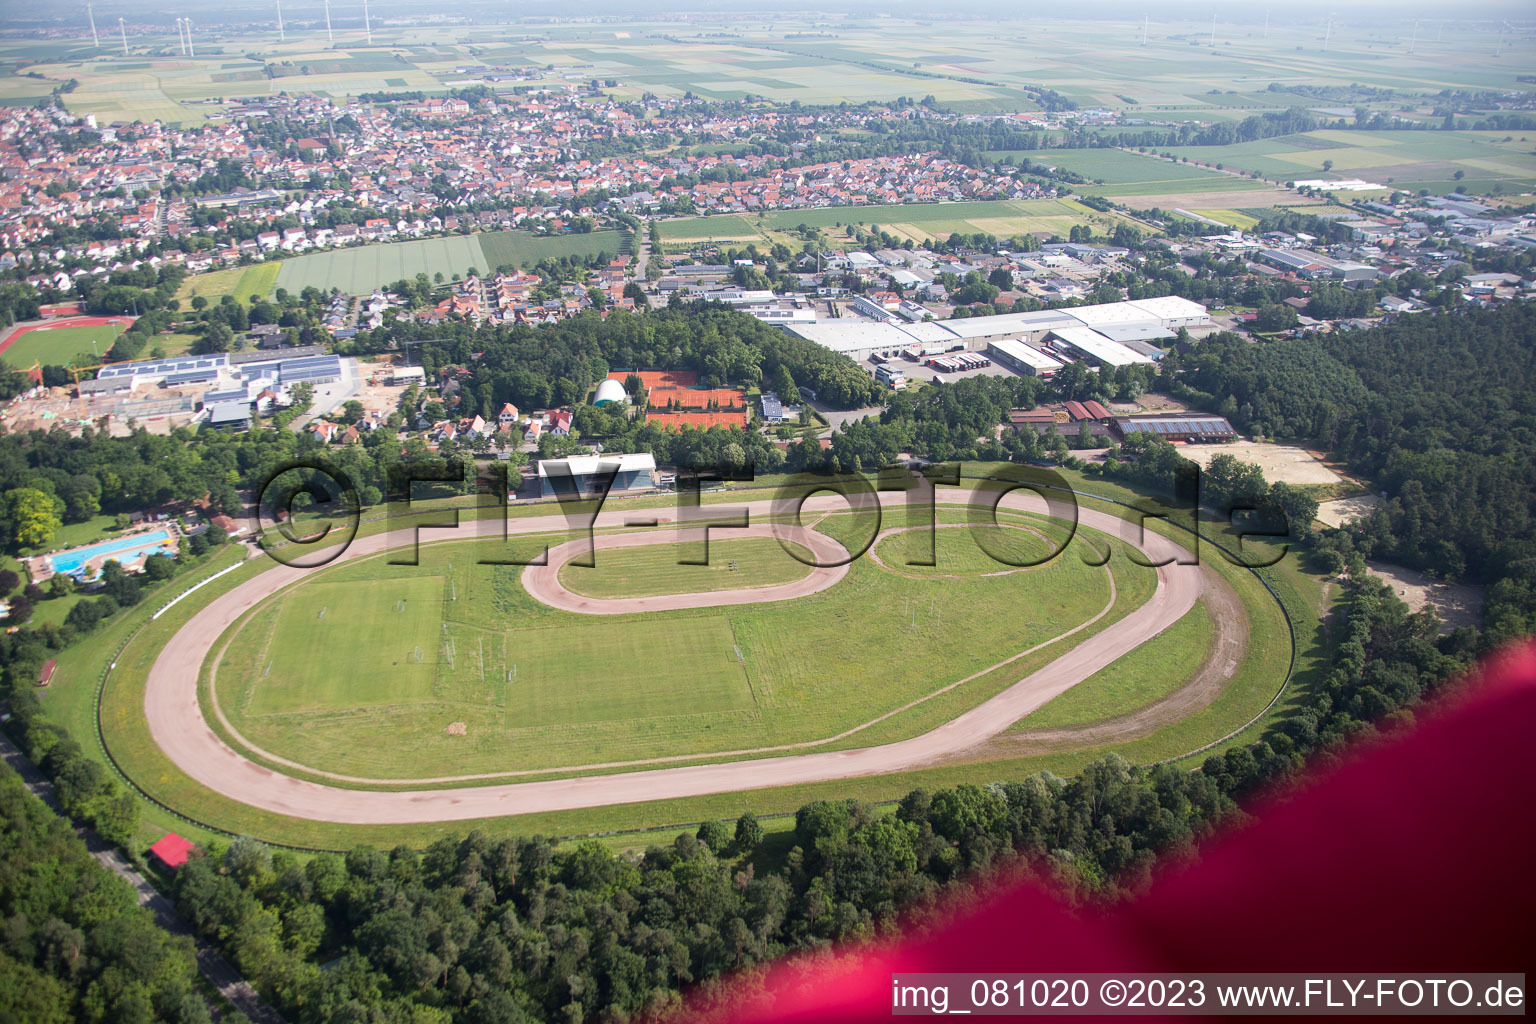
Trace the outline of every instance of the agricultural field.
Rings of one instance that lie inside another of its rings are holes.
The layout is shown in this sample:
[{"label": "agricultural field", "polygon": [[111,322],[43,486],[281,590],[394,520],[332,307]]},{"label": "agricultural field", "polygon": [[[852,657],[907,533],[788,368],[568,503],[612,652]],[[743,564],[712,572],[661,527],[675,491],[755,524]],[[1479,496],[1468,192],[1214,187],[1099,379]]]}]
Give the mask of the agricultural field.
[{"label": "agricultural field", "polygon": [[25,369],[37,362],[57,366],[70,364],[85,365],[101,361],[118,335],[127,327],[126,323],[71,327],[44,326],[19,335],[0,351],[0,361],[13,368]]},{"label": "agricultural field", "polygon": [[530,268],[542,259],[569,256],[591,256],[605,251],[617,257],[625,245],[625,233],[617,231],[600,231],[584,234],[571,234],[556,236],[537,236],[521,231],[486,232],[477,236],[483,253],[482,269],[489,271],[501,266],[513,265],[524,268]]},{"label": "agricultural field", "polygon": [[283,260],[275,285],[297,292],[310,285],[329,292],[333,287],[350,294],[362,294],[423,272],[433,277],[440,272],[445,280],[476,270],[484,274],[502,265],[529,266],[546,257],[596,254],[604,251],[617,254],[624,238],[619,231],[607,231],[544,238],[515,230],[471,235],[458,235],[336,249]]},{"label": "agricultural field", "polygon": [[848,225],[876,226],[900,239],[920,243],[925,240],[946,238],[951,234],[987,233],[1003,238],[1031,233],[1043,241],[1055,235],[1065,239],[1074,225],[1090,223],[1102,234],[1126,219],[1115,213],[1101,213],[1070,199],[1040,199],[873,206],[852,206],[766,212],[759,216],[731,215],[685,218],[660,222],[663,244],[670,246],[710,239],[722,242],[785,242],[797,250],[802,240],[791,232],[800,225],[818,228],[836,237]]},{"label": "agricultural field", "polygon": [[238,266],[187,277],[183,280],[174,297],[187,308],[192,298],[200,296],[214,303],[226,295],[234,296],[241,303],[249,303],[253,296],[269,297],[276,287],[281,268],[280,261],[271,261],[247,266]]},{"label": "agricultural field", "polygon": [[[1261,174],[1276,181],[1322,178],[1352,178],[1413,190],[1426,188],[1439,193],[1463,187],[1480,191],[1524,191],[1536,185],[1536,135],[1515,133],[1423,130],[1411,131],[1366,131],[1325,130],[1227,146],[1175,148],[1169,152],[1206,164],[1222,163],[1226,167]],[[1453,177],[1458,170],[1464,173],[1463,180]]]}]

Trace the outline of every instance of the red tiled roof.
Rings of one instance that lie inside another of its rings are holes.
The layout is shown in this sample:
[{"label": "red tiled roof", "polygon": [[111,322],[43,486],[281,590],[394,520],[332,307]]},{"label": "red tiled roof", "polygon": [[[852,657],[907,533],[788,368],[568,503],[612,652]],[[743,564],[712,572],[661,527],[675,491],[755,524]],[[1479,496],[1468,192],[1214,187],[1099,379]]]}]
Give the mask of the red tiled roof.
[{"label": "red tiled roof", "polygon": [[174,833],[168,833],[149,848],[149,853],[167,867],[173,869],[178,869],[186,864],[190,854],[196,847],[192,842]]}]

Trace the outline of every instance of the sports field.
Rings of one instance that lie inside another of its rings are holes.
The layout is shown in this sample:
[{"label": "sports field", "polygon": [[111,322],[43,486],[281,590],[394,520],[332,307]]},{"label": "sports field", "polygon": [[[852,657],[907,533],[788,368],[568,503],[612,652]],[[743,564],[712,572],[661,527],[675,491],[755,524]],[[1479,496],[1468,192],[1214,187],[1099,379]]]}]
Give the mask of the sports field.
[{"label": "sports field", "polygon": [[[925,575],[863,557],[832,589],[795,601],[594,618],[548,609],[524,592],[516,566],[475,564],[483,545],[456,543],[423,547],[420,567],[390,566],[378,557],[339,567],[258,608],[232,632],[213,679],[219,705],[248,746],[323,772],[378,779],[456,776],[749,749],[834,737],[1101,615],[1093,625],[1047,649],[1054,657],[1146,601],[1156,580],[1152,572],[1123,560],[1108,571],[1065,556],[1025,573],[991,562],[1002,574]],[[685,544],[599,551],[597,570],[568,566],[561,579],[614,578],[596,588],[640,594],[696,588],[702,574],[711,590],[765,585],[803,576],[807,569],[768,541],[731,541],[715,537],[710,559],[751,567],[710,569],[675,564]],[[895,737],[931,726],[1022,675],[1014,665],[884,723],[861,739]],[[984,571],[987,560],[965,529],[941,528],[941,564]],[[1056,546],[1060,525],[1031,517],[1002,532],[1037,554]],[[816,528],[855,549],[866,524],[834,514]],[[960,523],[964,514],[945,512],[940,522]]]},{"label": "sports field", "polygon": [[706,556],[703,543],[665,544],[603,551],[591,566],[568,563],[559,571],[559,581],[574,594],[599,598],[639,597],[676,593],[704,593],[735,589],[775,586],[806,577],[815,557],[803,547],[793,545],[799,556],[791,555],[774,539],[728,540],[728,531],[721,531],[709,542],[706,565],[680,564],[684,561],[704,561]]},{"label": "sports field", "polygon": [[470,235],[459,235],[359,246],[310,254],[283,261],[275,284],[295,293],[310,285],[326,291],[336,288],[348,294],[364,294],[423,272],[433,279],[440,272],[446,280],[476,270],[485,274],[504,264],[530,267],[541,259],[573,255],[592,255],[605,251],[617,255],[624,237],[617,230],[545,238],[517,230]]},{"label": "sports field", "polygon": [[[95,730],[97,681],[106,678],[101,694],[102,738],[130,778],[156,798],[185,815],[272,841],[343,850],[360,841],[383,845],[404,841],[419,846],[472,825],[494,834],[541,832],[558,834],[732,817],[749,808],[759,812],[791,810],[812,799],[886,799],[900,796],[915,786],[934,788],[965,782],[983,783],[1046,769],[1068,776],[1106,749],[1116,749],[1137,764],[1177,755],[1240,728],[1272,698],[1289,658],[1285,624],[1273,598],[1250,576],[1216,557],[1205,560],[1237,589],[1250,621],[1248,648],[1240,666],[1213,705],[1182,720],[1118,742],[1047,754],[996,741],[972,760],[884,776],[801,785],[566,812],[524,814],[515,818],[486,818],[463,824],[349,826],[301,819],[255,809],[194,782],[162,753],[148,733],[144,717],[145,675],[161,647],[209,602],[239,585],[262,566],[252,561],[246,569],[216,581],[154,623],[146,622],[150,609],[130,615],[101,634],[97,642],[78,646],[61,656],[59,676],[46,695],[52,708],[81,736]],[[832,747],[886,742],[940,724],[1052,659],[1057,652],[1052,648],[940,694]],[[1265,573],[1289,613],[1304,625],[1329,611],[1314,580],[1301,576],[1288,561]],[[145,803],[143,833],[148,842],[173,829],[207,842],[219,837],[153,803]],[[1327,655],[1308,629],[1300,633],[1297,687],[1311,685],[1327,667]],[[1105,491],[1124,501],[1135,496],[1123,488],[1068,474],[1078,488]],[[379,731],[373,739],[388,749],[416,736]],[[1028,602],[1013,608],[1014,617],[1033,618]],[[456,739],[462,751],[475,739],[472,728]],[[1125,594],[1124,604],[1145,603],[1148,593]],[[506,619],[516,613],[506,604],[492,611]],[[210,708],[205,670],[202,706]],[[735,504],[742,496],[728,493],[717,498]],[[216,731],[230,739],[225,729],[207,712]],[[1256,733],[1250,729],[1232,742],[1250,741]],[[1168,532],[1163,524],[1150,520],[1153,532]],[[120,645],[137,630],[136,639],[123,650]],[[650,840],[643,833],[633,841],[640,847]],[[923,658],[919,645],[910,656]],[[1292,706],[1283,700],[1276,713]]]},{"label": "sports field", "polygon": [[[0,352],[0,361],[15,369],[27,369],[39,361],[44,365],[60,366],[69,364],[86,365],[100,362],[131,318],[125,318],[121,323],[94,323],[88,326],[56,326],[46,324],[13,336]],[[102,318],[88,318],[98,321]]]}]

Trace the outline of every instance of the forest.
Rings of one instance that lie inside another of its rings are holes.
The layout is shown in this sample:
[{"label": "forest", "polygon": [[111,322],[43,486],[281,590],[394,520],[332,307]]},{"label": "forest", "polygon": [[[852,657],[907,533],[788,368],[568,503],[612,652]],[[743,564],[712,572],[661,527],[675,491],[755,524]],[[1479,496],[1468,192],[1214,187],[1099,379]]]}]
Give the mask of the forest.
[{"label": "forest", "polygon": [[4,919],[0,935],[0,1020],[22,1024],[116,1024],[120,1022],[166,1022],[170,1024],[210,1024],[212,1017],[199,988],[191,940],[162,930],[148,910],[138,907],[134,890],[96,861],[68,824],[27,791],[12,768],[0,764],[0,913]]},{"label": "forest", "polygon": [[1183,354],[1179,380],[1190,400],[1229,416],[1240,431],[1315,445],[1346,460],[1350,468],[1387,495],[1386,507],[1348,531],[1366,554],[1451,577],[1493,583],[1536,555],[1536,310],[1522,303],[1497,309],[1408,317],[1373,329],[1254,346],[1230,336],[1216,336]]}]

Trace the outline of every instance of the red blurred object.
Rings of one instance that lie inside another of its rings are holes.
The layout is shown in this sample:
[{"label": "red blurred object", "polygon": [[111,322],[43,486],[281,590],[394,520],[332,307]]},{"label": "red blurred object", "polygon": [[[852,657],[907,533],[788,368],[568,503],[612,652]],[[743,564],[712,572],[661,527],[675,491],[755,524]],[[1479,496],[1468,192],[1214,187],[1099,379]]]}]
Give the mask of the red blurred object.
[{"label": "red blurred object", "polygon": [[1036,882],[999,893],[981,911],[950,920],[914,939],[840,955],[810,972],[790,963],[770,969],[759,997],[727,1001],[730,1011],[688,1014],[690,1019],[773,1022],[889,1020],[890,976],[895,972],[1201,972],[1292,971],[1345,972],[1525,971],[1530,953],[1529,923],[1536,918],[1536,887],[1529,878],[1536,782],[1525,756],[1536,722],[1536,643],[1490,658],[1464,696],[1425,716],[1418,726],[1358,751],[1336,770],[1308,781],[1303,789],[1252,808],[1258,821],[1206,844],[1197,863],[1158,878],[1144,896],[1106,910],[1069,911]]}]

